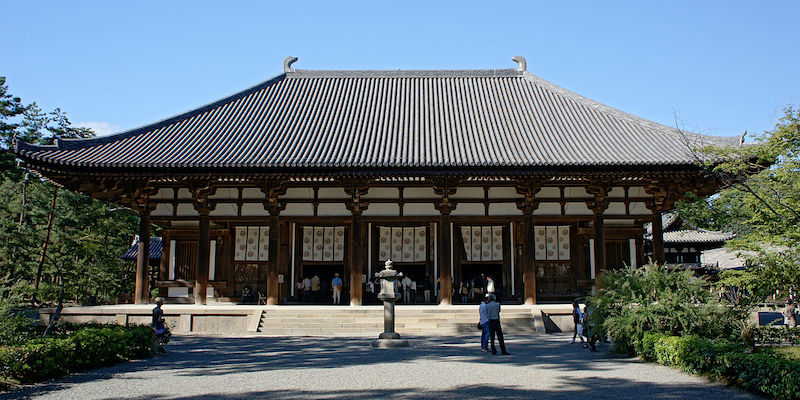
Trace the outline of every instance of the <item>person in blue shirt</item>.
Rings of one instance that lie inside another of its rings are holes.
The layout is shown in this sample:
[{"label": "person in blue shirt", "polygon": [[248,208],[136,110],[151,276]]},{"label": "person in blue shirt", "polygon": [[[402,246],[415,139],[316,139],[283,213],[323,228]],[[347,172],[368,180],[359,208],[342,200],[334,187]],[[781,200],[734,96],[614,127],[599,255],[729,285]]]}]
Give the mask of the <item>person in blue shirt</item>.
[{"label": "person in blue shirt", "polygon": [[478,325],[481,330],[481,352],[488,352],[489,324],[488,314],[487,312],[488,296],[479,304],[479,321]]},{"label": "person in blue shirt", "polygon": [[491,346],[492,353],[496,355],[497,353],[494,341],[496,336],[497,336],[502,355],[509,355],[505,347],[504,338],[500,322],[500,312],[501,310],[500,303],[496,301],[496,297],[494,293],[490,293],[488,297],[489,302],[486,307],[487,312]]},{"label": "person in blue shirt", "polygon": [[331,282],[332,286],[333,294],[333,304],[340,304],[341,300],[341,294],[342,286],[343,282],[338,273],[337,272]]}]

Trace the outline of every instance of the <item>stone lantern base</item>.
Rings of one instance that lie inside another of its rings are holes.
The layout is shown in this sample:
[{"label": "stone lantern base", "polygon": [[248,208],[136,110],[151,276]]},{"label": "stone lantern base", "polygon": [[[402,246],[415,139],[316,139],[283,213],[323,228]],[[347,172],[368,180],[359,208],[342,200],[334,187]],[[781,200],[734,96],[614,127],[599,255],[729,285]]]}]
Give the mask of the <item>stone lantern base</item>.
[{"label": "stone lantern base", "polygon": [[390,348],[409,347],[409,342],[401,337],[401,335],[395,332],[385,332],[380,334],[378,339],[372,342],[372,347],[383,348]]}]

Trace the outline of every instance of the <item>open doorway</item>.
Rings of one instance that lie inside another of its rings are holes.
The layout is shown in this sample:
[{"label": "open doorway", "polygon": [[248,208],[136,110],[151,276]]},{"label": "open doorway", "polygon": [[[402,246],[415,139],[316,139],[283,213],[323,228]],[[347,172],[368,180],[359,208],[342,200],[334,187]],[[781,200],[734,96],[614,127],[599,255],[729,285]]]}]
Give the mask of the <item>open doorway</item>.
[{"label": "open doorway", "polygon": [[343,284],[340,304],[349,304],[349,288],[346,286],[347,282],[344,275],[344,266],[341,264],[305,264],[302,269],[303,273],[299,279],[308,278],[314,280],[315,275],[319,278],[320,286],[320,291],[312,291],[308,298],[301,298],[302,302],[313,304],[333,304],[333,291],[332,282],[337,273]]},{"label": "open doorway", "polygon": [[[471,293],[468,297],[468,302],[477,303],[481,301],[486,293],[486,288],[489,276],[494,281],[495,293],[498,298],[508,295],[505,289],[505,283],[503,277],[503,265],[498,263],[466,263],[462,265],[461,282],[454,282],[455,290],[458,290],[462,282],[469,284],[471,288],[481,287],[481,296],[477,296],[477,293]],[[457,299],[459,303],[463,301],[459,293]]]}]

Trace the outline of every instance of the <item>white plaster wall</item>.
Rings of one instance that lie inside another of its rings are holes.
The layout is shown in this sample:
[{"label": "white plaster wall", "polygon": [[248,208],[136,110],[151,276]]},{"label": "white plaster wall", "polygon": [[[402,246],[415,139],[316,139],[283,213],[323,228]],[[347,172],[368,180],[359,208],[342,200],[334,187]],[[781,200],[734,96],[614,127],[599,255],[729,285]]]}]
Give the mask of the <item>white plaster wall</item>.
[{"label": "white plaster wall", "polygon": [[399,199],[399,189],[395,188],[390,188],[378,187],[376,188],[370,188],[366,195],[362,196],[362,199],[386,198],[391,199]]},{"label": "white plaster wall", "polygon": [[451,215],[456,216],[485,216],[485,208],[484,204],[478,203],[459,203],[455,209],[451,213]]},{"label": "white plaster wall", "polygon": [[635,224],[635,220],[631,219],[604,219],[604,224],[607,228],[608,226],[627,227],[634,226]]},{"label": "white plaster wall", "polygon": [[313,216],[314,213],[312,204],[302,203],[290,203],[286,205],[285,211],[280,212],[282,216]]},{"label": "white plaster wall", "polygon": [[191,221],[171,221],[171,225],[177,227],[195,227],[199,225],[199,222],[195,220],[193,221],[189,220]]},{"label": "white plaster wall", "polygon": [[353,214],[346,208],[345,204],[341,203],[320,203],[317,212],[318,216],[349,216]]},{"label": "white plaster wall", "polygon": [[515,188],[511,187],[491,187],[489,190],[489,199],[508,198],[522,198],[522,196],[517,193]]},{"label": "white plaster wall", "polygon": [[590,198],[594,196],[591,194],[586,192],[585,188],[581,187],[570,187],[565,189],[565,198]]},{"label": "white plaster wall", "polygon": [[460,198],[465,199],[484,199],[484,189],[481,187],[459,187],[456,192],[451,198],[456,199]]},{"label": "white plaster wall", "polygon": [[561,215],[561,209],[559,203],[541,203],[538,207],[534,212],[534,215],[542,216],[543,215]]},{"label": "white plaster wall", "polygon": [[632,197],[652,197],[648,194],[647,194],[643,187],[630,187],[629,190],[629,196]]},{"label": "white plaster wall", "polygon": [[624,197],[625,193],[624,194],[624,189],[621,187],[615,187],[609,192],[608,196],[611,197]]},{"label": "white plaster wall", "polygon": [[346,194],[343,188],[320,188],[318,192],[318,197],[321,199],[348,199],[351,197]]},{"label": "white plaster wall", "polygon": [[165,204],[161,203],[163,204],[158,204],[154,211],[151,214],[151,216],[172,216],[173,212],[173,205],[171,204]]},{"label": "white plaster wall", "polygon": [[437,216],[441,214],[436,210],[432,203],[408,203],[404,205],[403,212],[405,216]]},{"label": "white plaster wall", "polygon": [[158,190],[158,191],[155,195],[151,197],[152,199],[163,200],[169,200],[173,199],[173,189],[169,188],[162,188]]},{"label": "white plaster wall", "polygon": [[489,216],[515,216],[522,215],[522,212],[516,207],[516,203],[491,203],[489,206]]},{"label": "white plaster wall", "polygon": [[631,202],[629,208],[631,214],[649,214],[652,212],[646,208],[645,203],[641,202]]},{"label": "white plaster wall", "polygon": [[269,214],[264,208],[263,204],[259,203],[244,203],[242,206],[242,213],[241,211],[242,216],[268,216]]},{"label": "white plaster wall", "polygon": [[208,198],[215,199],[221,199],[238,200],[238,190],[235,188],[220,188],[216,190],[215,194]]},{"label": "white plaster wall", "polygon": [[216,207],[210,214],[210,216],[237,216],[237,210],[238,206],[234,203],[219,203]]},{"label": "white plaster wall", "polygon": [[191,193],[189,190],[189,189],[184,188],[180,188],[178,191],[178,198],[181,199],[190,199],[192,198]]},{"label": "white plaster wall", "polygon": [[364,216],[399,216],[399,204],[383,203],[374,203],[369,205],[369,207],[363,213]]},{"label": "white plaster wall", "polygon": [[177,211],[177,216],[197,216],[198,214],[193,205],[191,204],[178,204]]},{"label": "white plaster wall", "polygon": [[565,215],[593,215],[593,213],[587,206],[585,202],[567,202],[565,205]]},{"label": "white plaster wall", "polygon": [[432,188],[422,187],[410,187],[404,189],[403,197],[408,199],[427,198],[433,198],[437,197],[434,192]]},{"label": "white plaster wall", "polygon": [[560,196],[560,191],[558,187],[544,187],[536,194],[535,198],[559,198]]},{"label": "white plaster wall", "polygon": [[285,194],[279,198],[301,199],[305,199],[312,200],[313,198],[313,189],[309,188],[288,188]]},{"label": "white plaster wall", "polygon": [[257,188],[245,188],[243,189],[242,198],[245,199],[264,199],[265,197],[264,193],[259,189]]},{"label": "white plaster wall", "polygon": [[624,203],[620,202],[611,202],[606,210],[605,209],[604,215],[624,215],[626,214],[625,210],[625,206]]}]

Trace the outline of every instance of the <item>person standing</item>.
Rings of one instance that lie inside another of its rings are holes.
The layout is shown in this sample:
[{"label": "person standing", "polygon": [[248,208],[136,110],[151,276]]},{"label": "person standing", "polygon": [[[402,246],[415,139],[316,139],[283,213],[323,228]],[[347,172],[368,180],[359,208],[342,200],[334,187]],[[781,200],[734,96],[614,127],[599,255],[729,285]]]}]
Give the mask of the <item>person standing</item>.
[{"label": "person standing", "polygon": [[343,282],[338,273],[334,273],[336,274],[331,282],[332,286],[333,296],[332,294],[334,304],[340,304],[341,300],[341,294],[342,286]]},{"label": "person standing", "polygon": [[154,332],[153,341],[151,347],[151,356],[154,357],[159,353],[165,353],[163,346],[169,338],[169,333],[166,328],[165,319],[162,308],[161,308],[164,303],[164,299],[161,297],[156,297],[156,306],[152,311],[152,321],[151,325]]},{"label": "person standing", "polygon": [[417,284],[415,280],[412,280],[409,286],[410,295],[411,301],[411,303],[416,303]]},{"label": "person standing", "polygon": [[410,303],[410,290],[411,282],[412,282],[409,276],[405,276],[402,280],[402,287],[403,303],[407,303],[406,304]]},{"label": "person standing", "polygon": [[321,287],[320,282],[320,278],[317,273],[315,273],[311,280],[311,295],[313,302],[317,303],[321,302],[320,293],[320,289]]},{"label": "person standing", "polygon": [[425,303],[430,303],[431,301],[431,292],[432,284],[429,277],[426,277],[423,284],[423,290]]},{"label": "person standing", "polygon": [[787,304],[782,314],[784,318],[784,324],[789,328],[793,328],[797,326],[797,323],[795,315],[795,308],[793,303],[787,303]]},{"label": "person standing", "polygon": [[488,341],[490,333],[489,330],[489,322],[487,310],[488,301],[488,297],[480,302],[479,309],[479,321],[478,325],[481,330],[481,352],[488,352]]},{"label": "person standing", "polygon": [[580,338],[581,343],[584,343],[583,332],[583,314],[577,301],[573,301],[573,309],[572,313],[573,317],[574,329],[573,337],[571,343],[575,343],[576,337]]},{"label": "person standing", "polygon": [[494,294],[495,292],[495,283],[491,276],[489,276],[487,277],[486,286],[486,290],[488,294]]},{"label": "person standing", "polygon": [[306,276],[303,280],[303,296],[304,302],[310,302],[311,286],[311,279],[310,279]]},{"label": "person standing", "polygon": [[492,353],[496,355],[497,353],[495,345],[495,337],[497,337],[502,355],[509,355],[505,348],[504,337],[501,326],[500,319],[500,314],[501,310],[500,303],[496,301],[496,297],[492,292],[488,296],[488,303],[486,307],[488,319],[491,347]]},{"label": "person standing", "polygon": [[300,302],[303,298],[303,288],[304,288],[303,284],[303,280],[302,278],[298,278],[295,288],[296,290],[296,301]]},{"label": "person standing", "polygon": [[465,281],[460,282],[459,293],[460,294],[462,303],[465,304],[468,302],[468,295],[470,290],[469,288],[469,284]]}]

